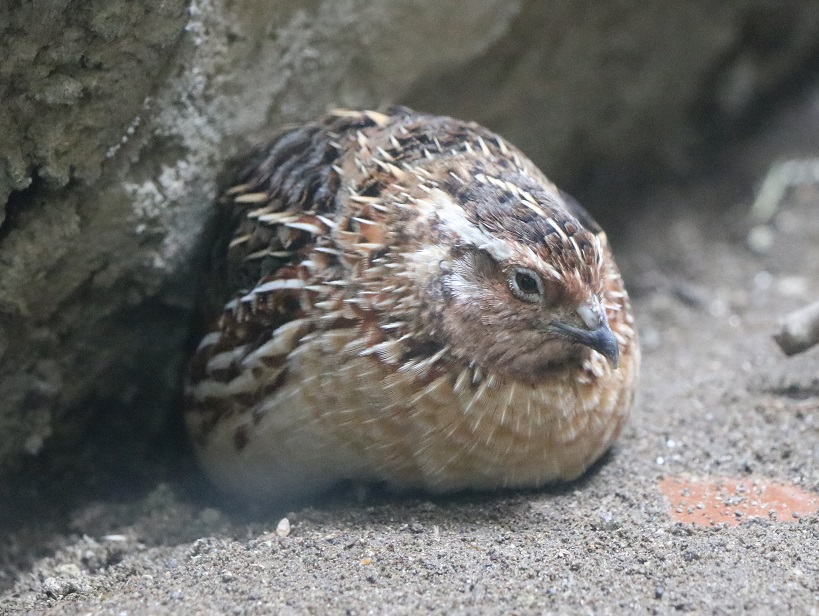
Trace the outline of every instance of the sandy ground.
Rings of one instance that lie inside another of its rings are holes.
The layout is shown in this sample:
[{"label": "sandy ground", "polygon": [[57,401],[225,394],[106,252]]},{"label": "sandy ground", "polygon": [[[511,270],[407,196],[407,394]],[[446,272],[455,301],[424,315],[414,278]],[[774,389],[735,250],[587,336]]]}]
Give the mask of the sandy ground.
[{"label": "sandy ground", "polygon": [[[24,515],[4,524],[0,546],[0,613],[94,614],[557,613],[819,613],[819,348],[788,360],[770,340],[779,316],[819,297],[819,184],[791,189],[777,208],[769,249],[757,255],[746,246],[747,212],[755,190],[771,163],[792,156],[819,155],[819,95],[814,93],[749,139],[743,139],[712,164],[707,177],[642,194],[643,213],[617,224],[616,249],[634,300],[644,347],[642,391],[629,425],[613,452],[577,483],[548,490],[435,498],[422,495],[396,497],[353,490],[297,511],[236,512],[199,493],[185,471],[143,490],[124,486],[116,498],[103,496],[41,520]],[[278,527],[286,514],[290,529]]]}]

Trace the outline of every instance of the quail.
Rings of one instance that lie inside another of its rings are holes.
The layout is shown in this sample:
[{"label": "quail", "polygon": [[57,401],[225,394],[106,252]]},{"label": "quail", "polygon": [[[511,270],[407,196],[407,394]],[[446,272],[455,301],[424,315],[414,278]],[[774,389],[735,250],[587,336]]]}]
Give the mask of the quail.
[{"label": "quail", "polygon": [[268,144],[254,152],[220,201],[221,218],[207,293],[213,307],[208,330],[191,359],[185,391],[185,417],[197,454],[210,477],[223,491],[242,499],[277,503],[309,497],[341,481],[382,482],[399,489],[418,488],[433,492],[537,486],[578,477],[611,446],[627,417],[637,386],[640,352],[629,300],[603,230],[576,201],[556,188],[520,150],[480,125],[395,107],[382,111],[334,110],[316,121],[283,129]]}]

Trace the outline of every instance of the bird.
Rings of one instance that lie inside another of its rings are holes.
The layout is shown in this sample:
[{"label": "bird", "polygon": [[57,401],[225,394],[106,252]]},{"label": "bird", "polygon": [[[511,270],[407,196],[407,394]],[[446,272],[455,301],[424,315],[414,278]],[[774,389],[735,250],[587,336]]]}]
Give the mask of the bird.
[{"label": "bird", "polygon": [[604,231],[577,201],[559,189],[515,146],[478,124],[394,106],[375,111],[336,109],[313,121],[286,127],[250,154],[220,198],[205,296],[204,336],[190,359],[185,388],[185,420],[197,455],[208,476],[228,496],[242,501],[280,503],[312,498],[343,482],[433,493],[537,487],[578,478],[613,445],[628,415],[639,379],[640,349],[630,301]]}]

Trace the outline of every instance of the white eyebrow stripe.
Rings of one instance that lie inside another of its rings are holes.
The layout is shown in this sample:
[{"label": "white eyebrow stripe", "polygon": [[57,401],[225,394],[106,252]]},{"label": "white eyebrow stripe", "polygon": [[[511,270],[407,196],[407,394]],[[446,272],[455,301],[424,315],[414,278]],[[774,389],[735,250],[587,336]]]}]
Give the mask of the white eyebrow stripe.
[{"label": "white eyebrow stripe", "polygon": [[442,229],[451,233],[464,243],[486,251],[495,259],[500,262],[506,261],[513,258],[516,254],[509,242],[495,237],[467,219],[462,207],[453,201],[449,195],[440,189],[433,189],[429,191],[430,198],[426,199],[418,199],[418,205],[424,215],[430,217],[435,216],[440,222]]}]

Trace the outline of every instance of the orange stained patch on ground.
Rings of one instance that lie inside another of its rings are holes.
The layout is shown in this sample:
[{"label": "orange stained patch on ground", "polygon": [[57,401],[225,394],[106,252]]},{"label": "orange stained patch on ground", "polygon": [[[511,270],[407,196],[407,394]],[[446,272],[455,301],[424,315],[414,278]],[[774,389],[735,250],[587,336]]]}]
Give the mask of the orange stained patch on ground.
[{"label": "orange stained patch on ground", "polygon": [[819,494],[801,488],[791,483],[759,478],[703,478],[675,476],[663,478],[659,483],[659,488],[669,505],[670,516],[676,522],[706,526],[719,524],[738,525],[754,517],[783,522],[794,522],[800,517],[814,514],[819,511]]}]

